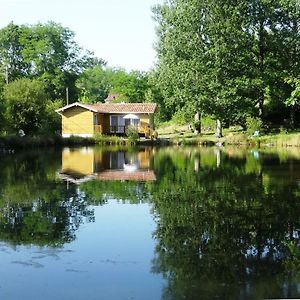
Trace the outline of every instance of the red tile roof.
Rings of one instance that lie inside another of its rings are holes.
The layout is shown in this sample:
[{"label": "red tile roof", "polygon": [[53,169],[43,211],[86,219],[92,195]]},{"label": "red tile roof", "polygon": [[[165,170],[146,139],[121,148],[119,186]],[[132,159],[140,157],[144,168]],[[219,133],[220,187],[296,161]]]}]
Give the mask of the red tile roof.
[{"label": "red tile roof", "polygon": [[156,103],[106,103],[88,104],[84,104],[77,102],[76,102],[56,110],[58,113],[62,112],[65,110],[75,106],[79,106],[95,112],[104,113],[138,113],[153,113],[156,111],[157,105]]},{"label": "red tile roof", "polygon": [[156,103],[98,103],[96,104],[91,106],[99,112],[102,113],[154,113],[156,109],[157,105]]}]

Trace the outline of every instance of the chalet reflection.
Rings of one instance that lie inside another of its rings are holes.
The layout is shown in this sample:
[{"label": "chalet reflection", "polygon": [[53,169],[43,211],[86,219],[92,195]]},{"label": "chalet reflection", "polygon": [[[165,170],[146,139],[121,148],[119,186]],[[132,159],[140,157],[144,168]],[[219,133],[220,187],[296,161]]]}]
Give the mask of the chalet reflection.
[{"label": "chalet reflection", "polygon": [[110,151],[96,150],[88,147],[86,148],[73,149],[65,148],[62,153],[62,169],[59,175],[60,178],[69,182],[78,184],[90,180],[97,180],[138,181],[153,181],[157,179],[152,169],[152,162],[153,150],[150,148],[143,148],[133,152],[125,151]]}]

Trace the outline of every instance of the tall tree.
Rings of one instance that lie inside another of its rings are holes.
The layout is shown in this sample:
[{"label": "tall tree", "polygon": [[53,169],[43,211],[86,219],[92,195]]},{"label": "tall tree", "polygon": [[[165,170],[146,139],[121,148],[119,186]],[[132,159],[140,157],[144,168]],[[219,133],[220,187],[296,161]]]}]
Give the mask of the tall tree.
[{"label": "tall tree", "polygon": [[290,124],[294,128],[296,112],[299,107],[299,101],[296,96],[297,92],[297,86],[299,90],[300,66],[300,6],[299,1],[293,0],[281,0],[280,2],[282,9],[278,13],[278,18],[280,21],[280,34],[276,34],[276,42],[278,45],[276,58],[279,60],[280,64],[281,77],[280,84],[282,92],[280,100],[287,99],[285,103],[290,109]]},{"label": "tall tree", "polygon": [[50,22],[45,24],[27,25],[18,26],[11,23],[6,27],[0,30],[0,65],[1,73],[5,74],[8,82],[10,82],[20,77],[39,78],[46,82],[47,90],[52,100],[65,97],[65,89],[69,86],[70,98],[77,99],[75,84],[79,74],[86,68],[90,67],[101,61],[94,58],[92,53],[81,49],[74,39],[74,34],[71,30],[53,22]]},{"label": "tall tree", "polygon": [[111,87],[110,88],[110,92],[120,94],[119,101],[132,102],[144,102],[146,98],[146,93],[149,87],[148,84],[148,77],[146,73],[138,71],[132,71],[128,73],[123,69],[116,68],[118,69],[109,69],[107,70],[110,83]]},{"label": "tall tree", "polygon": [[248,115],[257,115],[263,118],[266,105],[270,109],[281,102],[281,108],[284,101],[291,93],[284,81],[284,74],[293,74],[294,79],[299,73],[298,67],[299,47],[299,12],[296,8],[295,0],[250,0],[233,1],[172,0],[156,7],[154,11],[158,26],[158,40],[157,49],[158,55],[157,84],[163,92],[165,105],[174,113],[183,110],[187,112],[196,111],[200,109],[204,112],[214,115],[216,119],[233,123],[243,123]]},{"label": "tall tree", "polygon": [[22,78],[24,79],[19,79],[5,86],[4,91],[4,101],[6,109],[7,129],[8,131],[16,133],[21,129],[27,134],[35,134],[39,129],[44,119],[47,99],[47,95],[45,91],[45,85],[41,81]]},{"label": "tall tree", "polygon": [[202,108],[204,101],[202,90],[204,52],[206,41],[203,33],[205,20],[205,9],[202,1],[186,1],[179,0],[175,1],[165,1],[165,4],[154,7],[154,12],[155,18],[158,24],[157,32],[158,36],[157,50],[159,62],[157,70],[157,84],[161,91],[165,99],[165,105],[166,109],[173,113],[183,109],[187,115],[191,116],[198,110]]},{"label": "tall tree", "polygon": [[28,72],[28,66],[25,62],[22,55],[22,51],[25,46],[19,41],[23,33],[23,27],[11,23],[4,28],[0,30],[0,73],[4,74],[6,83],[14,80],[22,76],[26,76]]},{"label": "tall tree", "polygon": [[98,65],[94,67],[86,69],[83,73],[82,72],[76,82],[76,85],[80,92],[80,101],[86,103],[90,103],[103,102],[107,97],[110,90],[111,85],[109,79],[107,71],[101,66]]}]

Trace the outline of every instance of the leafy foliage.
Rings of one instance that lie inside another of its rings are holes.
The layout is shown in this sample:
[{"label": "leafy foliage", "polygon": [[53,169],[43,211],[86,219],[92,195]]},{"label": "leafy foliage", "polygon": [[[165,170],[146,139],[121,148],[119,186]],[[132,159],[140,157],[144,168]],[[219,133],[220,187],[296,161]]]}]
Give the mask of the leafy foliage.
[{"label": "leafy foliage", "polygon": [[285,109],[284,102],[291,96],[291,87],[285,83],[285,76],[298,77],[300,70],[299,63],[300,59],[299,42],[300,38],[299,23],[300,11],[295,0],[257,1],[223,1],[175,0],[166,2],[154,8],[154,13],[158,26],[157,30],[158,40],[157,46],[158,58],[158,66],[154,77],[156,85],[163,96],[163,106],[173,114],[179,111],[184,111],[187,119],[191,120],[192,116],[198,111],[211,115],[224,122],[234,124],[244,124],[247,116],[258,116],[263,119],[280,119],[281,123],[285,117]]},{"label": "leafy foliage", "polygon": [[246,125],[247,133],[251,135],[255,133],[256,131],[260,131],[262,128],[262,120],[260,118],[248,117],[246,120]]},{"label": "leafy foliage", "polygon": [[24,79],[19,79],[5,86],[4,91],[4,96],[6,111],[7,120],[8,120],[7,126],[8,126],[7,130],[17,133],[21,128],[26,134],[31,133],[35,133],[38,131],[45,116],[45,111],[47,99],[47,95],[45,91],[45,87],[44,83],[40,81],[23,78]]},{"label": "leafy foliage", "polygon": [[129,125],[126,130],[126,136],[127,136],[129,141],[131,142],[135,142],[139,139],[139,135],[138,130],[136,127],[137,126]]},{"label": "leafy foliage", "polygon": [[76,82],[76,86],[80,91],[80,101],[84,103],[90,103],[103,102],[107,97],[110,90],[110,84],[107,72],[103,68],[103,67],[98,65],[94,67],[86,69],[79,77]]}]

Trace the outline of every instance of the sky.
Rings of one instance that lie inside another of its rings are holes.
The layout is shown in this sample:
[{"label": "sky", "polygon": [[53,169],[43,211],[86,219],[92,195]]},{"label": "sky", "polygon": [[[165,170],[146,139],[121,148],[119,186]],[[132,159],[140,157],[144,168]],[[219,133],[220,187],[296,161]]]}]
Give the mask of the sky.
[{"label": "sky", "polygon": [[151,69],[154,65],[155,59],[155,53],[154,46],[156,39],[155,28],[155,24],[151,10],[152,6],[163,2],[163,0],[0,0],[0,29],[6,26],[11,22],[18,24],[35,24],[39,22],[44,23],[49,21],[53,21],[59,23],[75,32],[75,41],[83,48],[94,52],[96,56],[105,60],[110,67],[119,67],[124,68],[128,71],[134,70],[147,71]]}]

